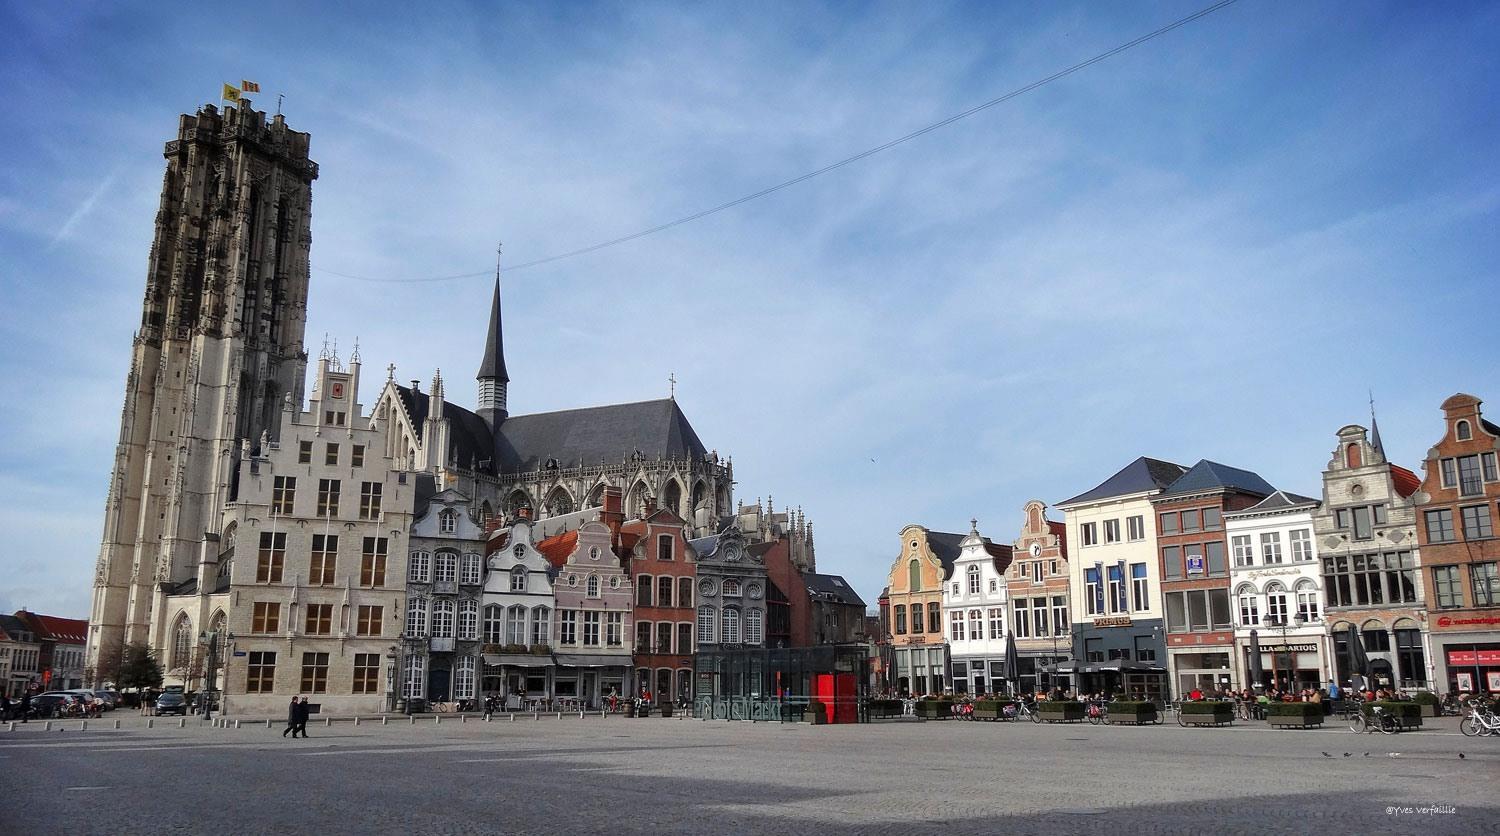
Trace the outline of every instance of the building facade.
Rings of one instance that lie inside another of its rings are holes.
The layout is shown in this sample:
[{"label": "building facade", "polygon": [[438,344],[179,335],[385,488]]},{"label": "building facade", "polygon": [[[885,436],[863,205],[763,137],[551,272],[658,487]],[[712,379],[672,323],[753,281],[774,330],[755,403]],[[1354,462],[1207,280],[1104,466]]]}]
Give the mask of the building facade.
[{"label": "building facade", "polygon": [[[721,614],[716,582],[710,579],[703,585],[716,594],[707,596],[699,586],[699,555],[685,537],[684,520],[666,509],[652,511],[621,526],[622,542],[629,557],[628,568],[634,588],[634,691],[637,696],[648,691],[657,705],[690,700],[694,692],[695,654],[704,643],[718,643]],[[743,586],[733,598],[738,602],[746,597]],[[764,583],[762,579],[759,601],[764,602]],[[738,631],[743,625],[737,620],[734,627]]]},{"label": "building facade", "polygon": [[[556,661],[553,657],[554,618],[556,609],[554,585],[559,572],[533,542],[535,524],[529,517],[529,509],[523,508],[510,524],[492,531],[486,545],[487,572],[482,599],[482,647],[483,659],[482,690],[487,694],[502,695],[506,708],[523,708],[528,698],[549,698],[555,694]],[[419,696],[412,684],[425,681],[425,671],[414,667],[409,656],[405,680],[408,696]]]},{"label": "building facade", "polygon": [[1182,465],[1141,456],[1094,488],[1055,506],[1065,513],[1075,653],[1072,669],[1078,676],[1077,688],[1084,692],[1123,692],[1164,700],[1171,694],[1166,677],[1166,648],[1161,592],[1161,560],[1157,546],[1157,516],[1150,500],[1188,471]]},{"label": "building facade", "polygon": [[6,698],[18,698],[28,687],[37,690],[41,688],[40,675],[40,661],[41,647],[30,627],[23,621],[15,616],[0,614],[0,662],[3,666],[4,679],[0,683]]},{"label": "building facade", "polygon": [[1011,635],[1017,646],[1020,687],[1022,692],[1058,688],[1071,689],[1073,674],[1057,672],[1073,657],[1073,619],[1070,613],[1071,591],[1066,524],[1046,519],[1047,506],[1039,500],[1031,500],[1024,505],[1022,529],[1013,546],[1014,559],[1004,581],[1007,586],[1012,626]]},{"label": "building facade", "polygon": [[[1235,681],[1256,689],[1275,687],[1282,690],[1320,687],[1333,677],[1332,652],[1322,608],[1323,595],[1321,571],[1313,529],[1313,515],[1321,503],[1317,500],[1278,490],[1260,502],[1242,510],[1224,512],[1223,519],[1231,557],[1230,575],[1231,603],[1235,620]],[[1260,677],[1254,676],[1256,652],[1260,654]]]},{"label": "building facade", "polygon": [[1010,639],[1006,627],[1009,598],[1006,576],[1011,560],[1011,548],[993,543],[977,532],[977,520],[971,520],[971,531],[959,543],[951,575],[943,587],[943,611],[948,647],[952,691],[957,694],[981,694],[1007,692],[1015,683],[1006,682],[1004,665],[1007,643]]},{"label": "building facade", "polygon": [[[1157,520],[1158,553],[1162,568],[1162,594],[1166,618],[1168,665],[1171,681],[1179,696],[1193,691],[1243,687],[1243,681],[1235,677],[1235,625],[1230,603],[1230,572],[1223,514],[1253,506],[1276,490],[1255,473],[1202,459],[1150,501]],[[1125,566],[1109,571],[1108,595],[1116,596],[1116,575],[1123,575]]]},{"label": "building facade", "polygon": [[554,590],[557,610],[557,626],[554,631],[557,668],[555,673],[556,697],[578,700],[583,707],[598,708],[612,695],[622,698],[632,694],[632,654],[629,642],[634,633],[632,580],[613,547],[614,534],[608,525],[596,520],[542,542],[538,547],[559,570]]},{"label": "building facade", "polygon": [[1369,434],[1363,426],[1349,425],[1339,429],[1333,456],[1323,474],[1323,504],[1313,515],[1337,679],[1346,684],[1358,672],[1352,665],[1348,631],[1354,627],[1370,664],[1374,687],[1426,688],[1431,686],[1426,618],[1426,601],[1416,529],[1416,509],[1412,498],[1421,484],[1415,473],[1388,462],[1377,430]]},{"label": "building facade", "polygon": [[888,604],[891,615],[891,656],[890,687],[899,694],[941,694],[949,688],[947,653],[942,613],[944,584],[949,580],[963,535],[931,531],[919,525],[907,525],[901,532],[901,549],[888,574]]},{"label": "building facade", "polygon": [[1500,428],[1483,418],[1479,398],[1459,392],[1443,402],[1444,433],[1428,452],[1420,491],[1414,496],[1419,516],[1417,534],[1424,576],[1432,585],[1426,602],[1434,686],[1450,692],[1500,694],[1500,557],[1500,464]]},{"label": "building facade", "polygon": [[471,499],[451,488],[439,491],[429,474],[415,476],[417,492],[407,559],[405,608],[407,631],[403,637],[405,654],[425,656],[423,681],[411,683],[411,695],[436,703],[478,699],[482,667],[481,620],[486,563],[483,555],[487,534],[478,521]]},{"label": "building facade", "polygon": [[88,666],[116,665],[126,642],[146,642],[164,651],[163,635],[176,627],[164,611],[163,595],[196,575],[202,551],[223,534],[224,510],[243,474],[240,445],[278,437],[284,398],[301,405],[307,357],[303,347],[309,268],[311,185],[319,170],[309,156],[309,135],[290,130],[280,114],[270,119],[244,101],[221,112],[211,104],[180,118],[177,136],[164,147],[167,164],[148,267],[140,327],[135,335],[96,568],[88,650]]},{"label": "building facade", "polygon": [[14,615],[30,628],[40,650],[38,664],[40,681],[46,690],[64,690],[84,687],[85,657],[88,625],[86,621],[39,614],[22,609]]}]

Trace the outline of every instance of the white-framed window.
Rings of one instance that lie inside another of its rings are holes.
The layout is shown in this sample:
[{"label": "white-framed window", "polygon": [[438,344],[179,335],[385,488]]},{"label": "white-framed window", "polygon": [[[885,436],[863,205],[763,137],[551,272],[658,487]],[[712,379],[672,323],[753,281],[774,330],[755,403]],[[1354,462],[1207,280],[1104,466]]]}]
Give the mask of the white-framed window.
[{"label": "white-framed window", "polygon": [[734,607],[725,607],[721,613],[721,642],[727,644],[736,644],[740,642],[740,611]]},{"label": "white-framed window", "polygon": [[965,640],[965,629],[962,611],[955,610],[950,612],[950,640],[957,642]]},{"label": "white-framed window", "polygon": [[1277,582],[1273,582],[1266,587],[1267,607],[1267,617],[1275,623],[1282,624],[1288,624],[1288,597],[1285,587]]},{"label": "white-framed window", "polygon": [[567,646],[577,644],[577,611],[569,609],[558,610],[559,620],[559,636],[560,644]]},{"label": "white-framed window", "polygon": [[733,579],[725,579],[722,584],[721,593],[724,597],[740,597],[742,593],[740,581]]},{"label": "white-framed window", "polygon": [[1127,533],[1129,541],[1136,541],[1145,539],[1144,522],[1144,517],[1141,515],[1127,517]]},{"label": "white-framed window", "polygon": [[415,638],[426,637],[428,628],[428,600],[419,596],[408,599],[407,620],[407,636]]},{"label": "white-framed window", "polygon": [[527,568],[519,565],[512,568],[510,572],[510,591],[515,592],[522,592],[526,591],[527,585]]},{"label": "white-framed window", "polygon": [[484,608],[483,641],[490,644],[503,644],[503,609],[497,605],[489,605]]},{"label": "white-framed window", "polygon": [[1004,636],[1004,608],[988,608],[989,639],[994,640],[1002,639]]},{"label": "white-framed window", "polygon": [[451,583],[456,581],[458,557],[456,553],[444,551],[435,553],[435,569],[434,578],[437,583]]},{"label": "white-framed window", "polygon": [[1043,583],[1044,573],[1044,565],[1042,561],[1034,561],[1032,564],[1032,584],[1039,584]]},{"label": "white-framed window", "polygon": [[1052,596],[1053,625],[1055,634],[1061,636],[1067,635],[1070,631],[1070,620],[1068,614],[1067,596]]},{"label": "white-framed window", "polygon": [[582,643],[587,646],[598,646],[601,642],[601,613],[596,610],[583,611],[583,638]]},{"label": "white-framed window", "polygon": [[1283,556],[1281,543],[1280,532],[1266,532],[1261,534],[1261,551],[1265,565],[1273,565],[1282,563]]},{"label": "white-framed window", "polygon": [[[1104,601],[1101,573],[1098,567],[1090,567],[1085,569],[1086,613],[1091,616],[1105,614]],[[1020,626],[1018,622],[1018,631]]]},{"label": "white-framed window", "polygon": [[983,626],[983,612],[978,609],[971,609],[968,613],[968,633],[971,638],[976,641],[982,640],[984,635]]},{"label": "white-framed window", "polygon": [[998,591],[998,583],[997,579],[992,578],[989,582],[989,592],[993,594]]},{"label": "white-framed window", "polygon": [[1460,420],[1456,422],[1456,433],[1455,431],[1456,440],[1463,441],[1467,441],[1472,439],[1472,432],[1470,423],[1465,420]]},{"label": "white-framed window", "polygon": [[412,654],[407,656],[404,668],[403,695],[409,698],[422,698],[425,693],[425,686],[426,682],[425,669],[426,655]]},{"label": "white-framed window", "polygon": [[416,583],[426,583],[430,581],[431,553],[424,551],[414,551],[409,554],[409,562],[408,581]]},{"label": "white-framed window", "polygon": [[1032,615],[1034,631],[1034,635],[1039,638],[1049,635],[1048,620],[1048,611],[1045,598],[1038,598],[1032,600]]},{"label": "white-framed window", "polygon": [[966,570],[968,589],[969,595],[978,595],[981,591],[981,571],[979,566],[975,565],[969,565]]},{"label": "white-framed window", "polygon": [[1105,544],[1117,543],[1121,541],[1120,530],[1120,521],[1117,519],[1104,520],[1104,528]]},{"label": "white-framed window", "polygon": [[1081,525],[1082,546],[1091,546],[1098,545],[1097,524],[1093,522],[1089,522]]},{"label": "white-framed window", "polygon": [[433,602],[432,613],[432,638],[450,638],[454,637],[455,615],[455,602],[447,598],[438,598]]},{"label": "white-framed window", "polygon": [[1314,582],[1305,579],[1297,583],[1296,594],[1299,614],[1309,623],[1318,621],[1320,617],[1320,596]]},{"label": "white-framed window", "polygon": [[[745,640],[747,644],[757,645],[763,642],[763,610],[756,608],[751,608],[745,612]],[[679,652],[688,652],[682,648],[679,648]]]},{"label": "white-framed window", "polygon": [[439,529],[441,534],[452,534],[456,532],[457,522],[457,514],[450,509],[446,509],[439,513]]},{"label": "white-framed window", "polygon": [[716,638],[717,614],[713,606],[705,605],[699,607],[697,620],[698,630],[698,640],[699,644],[708,643],[714,643]]},{"label": "white-framed window", "polygon": [[597,598],[600,594],[600,581],[597,575],[591,574],[587,577],[586,584],[586,596],[590,598]]},{"label": "white-framed window", "polygon": [[1290,547],[1291,557],[1294,562],[1306,562],[1314,559],[1313,547],[1310,529],[1292,529],[1288,534]]},{"label": "white-framed window", "polygon": [[458,638],[462,640],[476,640],[478,636],[478,615],[479,605],[477,601],[469,599],[458,602]]},{"label": "white-framed window", "polygon": [[454,693],[455,699],[471,699],[475,698],[476,678],[476,659],[470,655],[458,658],[454,686]]},{"label": "white-framed window", "polygon": [[507,609],[506,618],[506,643],[513,645],[523,645],[527,644],[526,623],[526,607],[519,605],[513,605]]},{"label": "white-framed window", "polygon": [[1019,599],[1013,602],[1014,612],[1014,633],[1017,638],[1030,638],[1029,599]]},{"label": "white-framed window", "polygon": [[623,645],[623,612],[610,612],[606,614],[605,629],[605,642],[607,646],[618,647]]},{"label": "white-framed window", "polygon": [[1137,612],[1149,610],[1150,605],[1148,571],[1146,562],[1130,564],[1133,605],[1133,610]]},{"label": "white-framed window", "polygon": [[1254,565],[1254,553],[1251,535],[1233,535],[1231,541],[1234,563],[1235,567],[1248,567]]},{"label": "white-framed window", "polygon": [[483,561],[481,555],[474,553],[465,553],[462,558],[462,566],[461,583],[468,585],[479,585],[482,581],[482,571]]},{"label": "white-framed window", "polygon": [[531,631],[532,645],[537,646],[550,645],[550,617],[551,611],[549,607],[543,606],[537,606],[532,609],[531,614],[532,627]]},{"label": "white-framed window", "polygon": [[1254,627],[1259,626],[1259,597],[1251,587],[1246,586],[1241,588],[1238,593],[1238,603],[1240,615],[1240,625],[1246,627]]}]

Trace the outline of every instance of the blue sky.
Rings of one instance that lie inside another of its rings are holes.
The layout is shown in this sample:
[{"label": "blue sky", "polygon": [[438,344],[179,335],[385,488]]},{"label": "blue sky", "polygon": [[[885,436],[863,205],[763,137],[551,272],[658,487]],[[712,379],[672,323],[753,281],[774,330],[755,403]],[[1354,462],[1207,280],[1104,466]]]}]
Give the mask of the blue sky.
[{"label": "blue sky", "polygon": [[[1276,486],[1314,495],[1340,425],[1367,421],[1366,391],[1374,389],[1387,451],[1413,468],[1440,434],[1440,401],[1459,390],[1490,398],[1500,418],[1500,356],[1492,338],[1500,276],[1500,5],[1285,3],[1245,0],[1151,43],[891,151],[713,217],[622,246],[507,276],[505,297],[512,412],[662,397],[674,372],[679,400],[707,445],[734,457],[740,500],[800,504],[815,525],[820,569],[845,574],[872,604],[907,523],[961,532],[971,516],[997,542],[1014,539],[1028,498],[1055,502],[1089,488],[1141,453],[1190,464],[1202,457],[1256,470]],[[1202,1],[1129,4],[393,4],[346,16],[305,4],[9,4],[0,13],[0,313],[0,439],[0,606],[86,617],[107,481],[164,162],[178,116],[216,97],[221,81],[258,80],[257,107],[273,109],[281,92],[289,124],[310,133],[321,176],[315,186],[308,346],[359,339],[367,367],[425,380],[442,367],[452,397],[472,403],[489,280],[379,285],[334,276],[421,277],[486,270],[499,238],[512,264],[552,255],[688,214],[837,160],[1050,74],[1207,5]],[[369,372],[361,394],[372,401],[383,374]]]}]

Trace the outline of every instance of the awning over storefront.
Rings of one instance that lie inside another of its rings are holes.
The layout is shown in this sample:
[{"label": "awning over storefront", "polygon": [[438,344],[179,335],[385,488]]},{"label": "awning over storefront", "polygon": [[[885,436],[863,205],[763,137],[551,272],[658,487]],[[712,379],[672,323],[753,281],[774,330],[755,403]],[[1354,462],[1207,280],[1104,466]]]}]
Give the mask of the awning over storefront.
[{"label": "awning over storefront", "polygon": [[557,654],[555,658],[558,665],[568,667],[600,668],[609,667],[629,667],[632,661],[631,656],[598,654]]},{"label": "awning over storefront", "polygon": [[1076,660],[1068,659],[1057,663],[1040,666],[1038,670],[1045,673],[1075,673],[1081,670],[1080,663]]},{"label": "awning over storefront", "polygon": [[1089,673],[1112,672],[1137,673],[1155,673],[1164,674],[1166,671],[1164,667],[1158,664],[1117,659],[1101,662],[1080,663],[1076,660],[1067,660],[1055,665],[1042,666],[1041,671],[1049,673]]},{"label": "awning over storefront", "polygon": [[550,655],[510,654],[484,654],[483,658],[486,665],[497,666],[541,668],[554,666],[554,661]]}]

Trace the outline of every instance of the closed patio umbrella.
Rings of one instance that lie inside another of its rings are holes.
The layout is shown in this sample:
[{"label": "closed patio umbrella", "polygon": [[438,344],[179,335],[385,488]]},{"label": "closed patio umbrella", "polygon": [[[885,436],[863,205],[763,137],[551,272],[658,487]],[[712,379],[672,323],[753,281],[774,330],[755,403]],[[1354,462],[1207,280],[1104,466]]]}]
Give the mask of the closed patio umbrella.
[{"label": "closed patio umbrella", "polygon": [[1252,686],[1257,692],[1263,688],[1264,676],[1261,647],[1258,636],[1258,630],[1252,629],[1250,633],[1250,662]]},{"label": "closed patio umbrella", "polygon": [[1370,662],[1362,643],[1361,637],[1358,628],[1352,624],[1348,628],[1348,642],[1351,666],[1352,672],[1359,674],[1365,687],[1369,687],[1369,672]]},{"label": "closed patio umbrella", "polygon": [[1018,693],[1019,677],[1019,660],[1014,636],[1010,635],[1008,639],[1003,665],[1003,675],[1011,686],[1012,695]]}]

